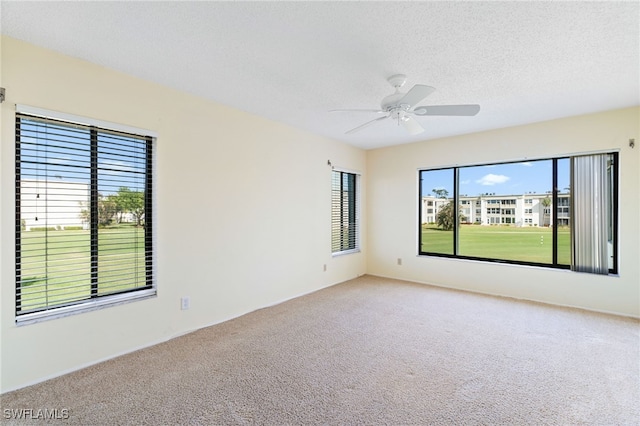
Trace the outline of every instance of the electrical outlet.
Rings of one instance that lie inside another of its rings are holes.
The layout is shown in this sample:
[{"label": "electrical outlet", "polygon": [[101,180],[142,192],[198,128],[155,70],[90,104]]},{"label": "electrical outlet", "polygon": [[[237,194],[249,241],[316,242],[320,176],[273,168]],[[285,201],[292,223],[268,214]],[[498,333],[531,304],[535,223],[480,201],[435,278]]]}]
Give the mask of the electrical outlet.
[{"label": "electrical outlet", "polygon": [[190,307],[190,298],[188,297],[182,297],[181,300],[181,310],[188,310]]},{"label": "electrical outlet", "polygon": [[325,263],[323,266],[323,271],[326,272],[327,270],[327,266]]},{"label": "electrical outlet", "polygon": [[397,265],[400,266],[402,265],[402,258],[397,258]]}]

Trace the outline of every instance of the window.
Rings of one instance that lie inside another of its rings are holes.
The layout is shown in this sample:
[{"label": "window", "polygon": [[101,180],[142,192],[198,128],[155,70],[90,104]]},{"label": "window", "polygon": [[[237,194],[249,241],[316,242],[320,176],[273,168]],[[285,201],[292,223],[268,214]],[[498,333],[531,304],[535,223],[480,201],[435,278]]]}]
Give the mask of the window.
[{"label": "window", "polygon": [[341,254],[359,251],[359,176],[353,173],[333,170],[332,173],[332,199],[331,203],[332,209],[331,222],[332,236],[331,240],[332,244],[332,253],[337,254]]},{"label": "window", "polygon": [[[426,170],[419,171],[421,199],[437,199],[441,206],[435,221],[425,221],[424,214],[420,212],[419,254],[554,267],[594,273],[617,273],[617,153],[604,154]],[[468,211],[462,207],[472,200],[483,208],[476,209],[474,218],[466,217]]]},{"label": "window", "polygon": [[454,180],[453,169],[444,169],[440,170],[431,170],[428,176],[425,174],[421,173],[421,188],[423,199],[434,206],[434,214],[425,215],[424,208],[421,212],[421,221],[424,232],[429,232],[429,238],[423,238],[421,245],[421,251],[446,255],[451,255],[454,253],[453,248],[453,231],[451,209],[451,196],[453,196],[453,186]]},{"label": "window", "polygon": [[153,281],[152,200],[152,137],[121,132],[88,124],[49,118],[50,114],[30,115],[19,111],[16,115],[16,315],[18,322],[81,311],[155,294]]}]

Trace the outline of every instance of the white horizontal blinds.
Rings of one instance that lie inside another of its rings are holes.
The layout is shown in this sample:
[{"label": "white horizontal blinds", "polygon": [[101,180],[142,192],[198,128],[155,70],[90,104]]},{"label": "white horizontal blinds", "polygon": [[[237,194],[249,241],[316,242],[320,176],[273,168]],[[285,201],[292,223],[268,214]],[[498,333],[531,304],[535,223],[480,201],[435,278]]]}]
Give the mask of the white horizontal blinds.
[{"label": "white horizontal blinds", "polygon": [[97,298],[104,295],[151,287],[151,233],[145,226],[144,218],[151,203],[145,198],[146,188],[151,186],[151,139],[106,131],[101,129],[17,113],[16,118],[16,311],[18,315],[48,310]]},{"label": "white horizontal blinds", "polygon": [[611,174],[610,162],[613,157],[609,154],[599,154],[595,155],[571,157],[571,179],[572,203],[571,210],[572,260],[571,269],[577,271],[604,274],[609,274],[609,247],[613,240],[609,224],[614,222],[611,216],[611,209],[612,201],[611,196],[612,188],[609,183]]},{"label": "white horizontal blinds", "polygon": [[350,250],[354,250],[358,248],[359,234],[358,213],[358,205],[357,174],[338,171],[332,171],[332,216],[331,220],[332,228],[332,252],[335,253]]}]

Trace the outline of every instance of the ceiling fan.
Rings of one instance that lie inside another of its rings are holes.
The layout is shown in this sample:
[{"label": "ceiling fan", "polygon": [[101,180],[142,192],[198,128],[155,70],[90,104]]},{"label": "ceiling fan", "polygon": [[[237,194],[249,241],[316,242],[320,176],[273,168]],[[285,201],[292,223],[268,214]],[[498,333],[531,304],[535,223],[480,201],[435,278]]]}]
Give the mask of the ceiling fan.
[{"label": "ceiling fan", "polygon": [[432,86],[415,84],[407,93],[400,92],[400,88],[406,83],[407,75],[399,74],[390,76],[387,80],[395,89],[395,93],[387,96],[382,100],[380,109],[336,109],[328,112],[371,112],[386,115],[374,119],[348,131],[344,134],[352,134],[381,120],[391,119],[401,125],[412,135],[421,133],[425,130],[412,116],[474,116],[479,112],[480,106],[476,104],[458,105],[415,106],[436,90]]}]

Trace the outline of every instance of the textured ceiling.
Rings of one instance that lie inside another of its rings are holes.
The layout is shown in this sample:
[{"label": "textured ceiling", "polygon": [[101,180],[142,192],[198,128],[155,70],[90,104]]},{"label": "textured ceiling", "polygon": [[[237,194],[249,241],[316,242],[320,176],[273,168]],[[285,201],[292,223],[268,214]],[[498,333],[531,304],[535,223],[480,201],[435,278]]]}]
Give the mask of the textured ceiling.
[{"label": "textured ceiling", "polygon": [[[188,2],[16,2],[0,1],[1,30],[3,34],[206,98],[283,123],[367,149],[552,119],[640,104],[640,2]],[[426,132],[412,137],[388,119],[348,136],[344,132],[378,116],[366,113],[327,113],[332,108],[378,108],[382,98],[394,91],[385,78],[398,72],[409,76],[404,91],[419,83],[437,88],[421,105],[480,103],[481,111],[476,117],[418,117]]]}]

